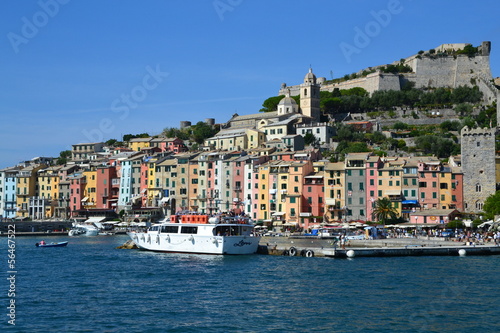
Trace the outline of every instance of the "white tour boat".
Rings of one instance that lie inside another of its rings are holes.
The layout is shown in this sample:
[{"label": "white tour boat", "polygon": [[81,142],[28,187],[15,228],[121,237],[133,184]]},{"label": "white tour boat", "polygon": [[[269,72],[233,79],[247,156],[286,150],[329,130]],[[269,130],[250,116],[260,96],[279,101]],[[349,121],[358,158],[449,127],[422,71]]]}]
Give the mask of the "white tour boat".
[{"label": "white tour boat", "polygon": [[147,231],[141,232],[129,232],[128,234],[137,246],[142,249],[161,252],[192,253],[201,254],[223,254],[240,255],[257,253],[260,237],[254,234],[254,225],[248,218],[242,217],[227,217],[229,216],[210,217],[207,215],[188,215],[172,215],[170,221],[153,225]]}]

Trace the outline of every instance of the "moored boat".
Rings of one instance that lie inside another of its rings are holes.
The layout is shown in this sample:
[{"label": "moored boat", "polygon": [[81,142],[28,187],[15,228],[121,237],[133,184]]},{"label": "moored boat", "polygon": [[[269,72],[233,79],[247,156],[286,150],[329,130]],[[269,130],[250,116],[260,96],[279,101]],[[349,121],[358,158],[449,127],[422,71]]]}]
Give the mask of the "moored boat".
[{"label": "moored boat", "polygon": [[60,242],[54,243],[56,242],[48,243],[36,243],[35,246],[38,247],[63,247],[67,245],[68,243],[68,241],[64,241],[66,242]]},{"label": "moored boat", "polygon": [[254,234],[254,225],[250,219],[246,217],[234,216],[217,216],[211,217],[207,215],[186,214],[184,215],[172,215],[169,221],[163,222],[152,226],[144,232],[138,231],[127,233],[130,237],[139,248],[152,251],[165,252],[207,254],[223,254],[240,255],[257,253],[260,237]]}]

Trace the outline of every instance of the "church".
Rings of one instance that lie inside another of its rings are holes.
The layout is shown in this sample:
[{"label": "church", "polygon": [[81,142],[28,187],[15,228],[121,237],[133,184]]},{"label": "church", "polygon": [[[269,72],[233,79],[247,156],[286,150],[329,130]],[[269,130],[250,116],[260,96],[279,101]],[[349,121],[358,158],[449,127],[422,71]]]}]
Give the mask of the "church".
[{"label": "church", "polygon": [[265,147],[266,142],[281,140],[286,136],[297,134],[297,126],[318,127],[329,126],[325,123],[320,123],[320,86],[311,68],[304,78],[304,82],[300,86],[300,107],[297,103],[290,95],[290,91],[286,90],[285,96],[279,103],[276,111],[268,112],[263,112],[241,116],[235,113],[231,118],[214,137],[210,138],[205,141],[205,146],[210,146],[214,149],[223,150],[230,150],[237,151]]}]

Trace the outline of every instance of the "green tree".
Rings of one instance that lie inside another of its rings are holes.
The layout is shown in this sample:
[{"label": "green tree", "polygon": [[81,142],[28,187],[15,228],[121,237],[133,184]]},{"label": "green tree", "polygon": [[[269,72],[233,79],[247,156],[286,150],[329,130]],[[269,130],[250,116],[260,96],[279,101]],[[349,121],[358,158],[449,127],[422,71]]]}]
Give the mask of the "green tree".
[{"label": "green tree", "polygon": [[108,146],[114,146],[118,141],[115,139],[110,139],[108,140],[104,143]]},{"label": "green tree", "polygon": [[306,133],[304,137],[304,143],[307,145],[313,145],[319,140],[313,135],[315,134],[310,133]]},{"label": "green tree", "polygon": [[320,99],[320,108],[323,113],[328,114],[333,114],[337,113],[341,109],[342,103],[342,99],[338,97],[332,97],[328,98]]},{"label": "green tree", "polygon": [[215,131],[211,126],[204,122],[200,121],[196,124],[196,125],[192,126],[192,138],[196,143],[201,144],[205,141],[205,139],[212,137],[215,133]]},{"label": "green tree", "polygon": [[407,130],[408,128],[408,124],[401,122],[397,122],[393,125],[393,129],[398,130]]},{"label": "green tree", "polygon": [[276,111],[279,103],[285,96],[284,95],[280,95],[280,96],[271,97],[265,100],[262,105],[264,107],[260,109],[260,112],[269,112]]},{"label": "green tree", "polygon": [[397,210],[392,206],[392,202],[387,198],[386,197],[378,199],[374,204],[373,217],[373,218],[378,221],[382,222],[385,225],[389,219],[395,219],[398,217],[397,212]]},{"label": "green tree", "polygon": [[59,156],[56,162],[58,166],[59,165],[63,165],[67,163],[68,159],[70,159],[72,155],[71,151],[69,150],[63,150],[65,151],[61,151]]},{"label": "green tree", "polygon": [[454,120],[456,121],[444,120],[439,126],[441,130],[445,132],[454,131],[460,131],[460,130],[462,127],[462,123],[459,121]]},{"label": "green tree", "polygon": [[485,213],[485,217],[488,219],[493,219],[495,215],[500,215],[500,191],[497,191],[495,194],[491,195],[486,199],[484,204],[483,206],[483,210]]}]

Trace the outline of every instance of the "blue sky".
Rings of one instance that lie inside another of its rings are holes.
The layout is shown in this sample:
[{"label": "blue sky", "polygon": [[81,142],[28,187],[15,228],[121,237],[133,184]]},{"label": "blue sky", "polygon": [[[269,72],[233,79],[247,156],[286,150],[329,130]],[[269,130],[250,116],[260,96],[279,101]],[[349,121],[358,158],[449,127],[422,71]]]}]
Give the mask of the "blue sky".
[{"label": "blue sky", "polygon": [[[499,1],[432,0],[362,0],[342,1],[320,0],[311,1],[285,0],[268,1],[260,0],[154,0],[144,1],[112,0],[4,0],[0,13],[0,123],[0,167],[6,167],[37,156],[58,156],[60,151],[70,149],[72,144],[111,139],[121,139],[124,134],[148,133],[157,134],[167,127],[178,127],[181,120],[195,122],[214,117],[217,122],[226,122],[234,113],[243,114],[257,113],[266,98],[276,95],[282,82],[292,85],[300,83],[311,65],[315,74],[327,78],[343,76],[367,67],[389,63],[444,43],[471,43],[476,46],[487,40],[492,42],[491,68],[494,77],[500,76],[500,46]],[[364,40],[359,35],[359,31],[370,33]],[[353,47],[346,51],[346,44]]]}]

